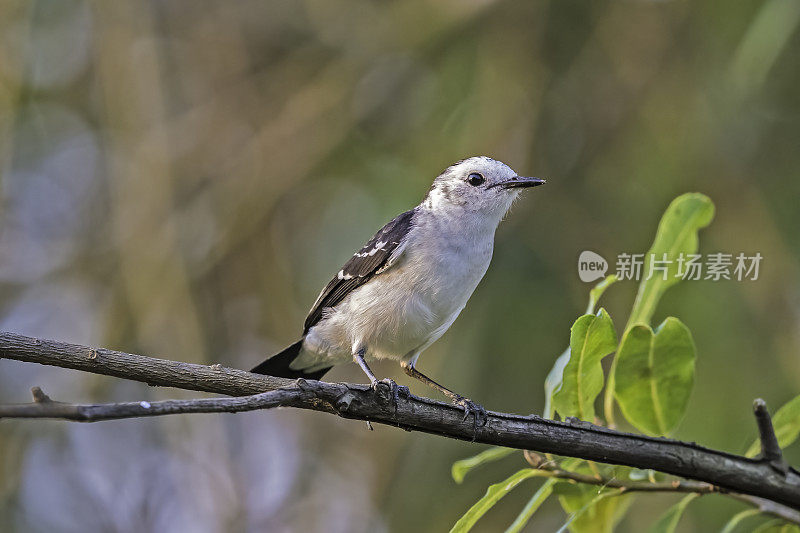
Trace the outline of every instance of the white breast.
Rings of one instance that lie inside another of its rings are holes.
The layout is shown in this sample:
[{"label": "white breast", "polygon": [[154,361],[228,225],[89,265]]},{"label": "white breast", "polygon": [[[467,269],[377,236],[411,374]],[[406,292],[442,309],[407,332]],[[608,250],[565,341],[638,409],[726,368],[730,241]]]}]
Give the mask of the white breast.
[{"label": "white breast", "polygon": [[368,359],[411,359],[446,331],[464,307],[488,268],[492,256],[494,229],[474,231],[455,225],[456,221],[432,217],[419,221],[408,237],[409,241],[402,255],[393,266],[354,291],[310,330],[305,340],[303,352],[292,368],[313,368],[351,360],[354,349],[366,346]]}]

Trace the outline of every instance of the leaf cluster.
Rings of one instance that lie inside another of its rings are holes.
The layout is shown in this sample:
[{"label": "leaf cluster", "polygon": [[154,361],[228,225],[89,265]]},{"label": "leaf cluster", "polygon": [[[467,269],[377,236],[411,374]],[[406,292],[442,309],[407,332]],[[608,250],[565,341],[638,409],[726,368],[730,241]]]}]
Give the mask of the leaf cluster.
[{"label": "leaf cluster", "polygon": [[[689,328],[676,317],[666,317],[655,329],[650,322],[665,291],[681,281],[677,258],[698,252],[698,231],[709,225],[714,215],[714,205],[707,196],[697,193],[686,193],[671,203],[662,217],[653,243],[646,255],[638,291],[625,327],[619,338],[612,318],[604,308],[596,309],[602,294],[619,279],[614,275],[607,277],[590,291],[587,311],[572,324],[567,348],[556,360],[545,381],[545,418],[574,418],[616,428],[616,407],[629,425],[647,435],[666,436],[675,430],[687,411],[695,377],[696,348]],[[589,474],[599,480],[640,482],[644,480],[655,484],[665,479],[655,472],[597,464],[581,460],[546,456],[547,469],[538,464],[518,471],[506,479],[489,487],[485,495],[464,514],[453,527],[452,532],[466,532],[504,496],[530,478],[545,478],[506,532],[519,532],[548,498],[555,495],[568,518],[561,529],[579,533],[610,532],[622,518],[637,495],[623,487],[581,483],[569,478]],[[774,418],[775,429],[781,448],[793,443],[800,434],[800,396],[779,409]],[[474,457],[456,462],[452,469],[453,478],[460,484],[468,472],[479,466],[511,455],[515,450],[492,448]],[[665,512],[651,527],[652,532],[674,532],[686,507],[701,494],[691,492]],[[758,510],[746,510],[732,517],[724,531],[733,531],[742,520],[758,514]],[[668,260],[666,272],[649,275],[653,258]],[[797,527],[769,520],[758,526],[800,532]],[[597,415],[596,404],[603,390],[603,420]],[[758,454],[760,444],[755,441],[748,451],[748,457]],[[603,359],[611,358],[607,375],[603,368]]]}]

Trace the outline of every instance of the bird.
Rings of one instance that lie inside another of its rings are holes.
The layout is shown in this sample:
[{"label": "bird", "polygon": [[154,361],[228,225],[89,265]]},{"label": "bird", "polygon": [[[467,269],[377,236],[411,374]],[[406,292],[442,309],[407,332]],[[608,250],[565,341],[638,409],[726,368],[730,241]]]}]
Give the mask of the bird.
[{"label": "bird", "polygon": [[496,230],[522,189],[545,184],[545,179],[520,176],[506,164],[486,156],[475,156],[455,162],[435,178],[427,194],[419,205],[397,216],[380,229],[364,246],[351,257],[322,290],[305,319],[302,338],[252,369],[256,373],[287,378],[319,379],[335,365],[354,362],[360,366],[374,389],[383,382],[396,394],[397,386],[391,379],[378,380],[368,365],[372,361],[386,359],[397,361],[406,374],[439,391],[464,410],[464,419],[473,411],[476,423],[480,413],[486,414],[482,406],[434,381],[415,368],[421,353],[444,334],[457,318],[488,269],[493,253]]}]

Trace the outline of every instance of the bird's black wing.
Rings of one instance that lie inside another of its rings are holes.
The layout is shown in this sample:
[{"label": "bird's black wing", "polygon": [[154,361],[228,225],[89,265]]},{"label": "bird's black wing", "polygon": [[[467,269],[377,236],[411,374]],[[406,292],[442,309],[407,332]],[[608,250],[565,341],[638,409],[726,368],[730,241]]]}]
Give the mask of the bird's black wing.
[{"label": "bird's black wing", "polygon": [[400,252],[399,248],[407,235],[412,225],[414,210],[410,210],[395,217],[373,236],[359,252],[355,253],[351,258],[321,292],[317,300],[306,318],[304,326],[304,336],[322,317],[324,308],[333,308],[339,303],[351,292],[368,281],[388,267],[393,259],[393,254]]}]

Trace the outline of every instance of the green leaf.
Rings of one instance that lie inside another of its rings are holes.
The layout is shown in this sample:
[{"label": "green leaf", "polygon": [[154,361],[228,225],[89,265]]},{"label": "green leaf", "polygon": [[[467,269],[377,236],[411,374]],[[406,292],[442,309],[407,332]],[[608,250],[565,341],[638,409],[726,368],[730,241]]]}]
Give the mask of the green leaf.
[{"label": "green leaf", "polygon": [[757,528],[753,530],[753,533],[796,533],[800,532],[800,527],[786,522],[780,519],[775,519],[764,523]]},{"label": "green leaf", "polygon": [[567,348],[555,362],[553,367],[546,377],[544,385],[545,393],[545,403],[543,411],[543,417],[551,420],[554,416],[553,397],[555,393],[562,385],[564,368],[565,368],[570,359],[570,348]]},{"label": "green leaf", "polygon": [[506,529],[505,533],[518,533],[523,528],[545,500],[553,493],[553,487],[558,481],[554,479],[547,479],[542,485],[534,494],[512,524]]},{"label": "green leaf", "polygon": [[696,494],[690,494],[681,499],[678,503],[669,508],[649,530],[650,533],[674,533],[681,518],[688,504],[700,495]]},{"label": "green leaf", "polygon": [[[627,328],[637,323],[648,324],[662,295],[665,290],[682,279],[678,274],[679,266],[678,261],[680,254],[695,254],[698,248],[698,231],[710,223],[714,215],[714,204],[708,197],[699,193],[688,193],[680,196],[671,202],[661,219],[653,244],[645,256],[642,278]],[[657,269],[649,279],[647,279],[653,258],[659,261],[665,258],[668,262],[665,275]]]},{"label": "green leaf", "polygon": [[[626,511],[632,500],[632,495],[620,495],[620,491],[604,491],[596,486],[582,485],[573,485],[578,491],[574,494],[563,494],[558,497],[563,509],[571,516],[558,532],[568,529],[573,533],[612,533],[616,525]],[[561,482],[560,486],[568,485]]]},{"label": "green leaf", "polygon": [[[654,241],[646,255],[636,298],[624,332],[628,332],[633,325],[640,324],[649,325],[660,298],[667,289],[682,279],[679,273],[681,255],[686,259],[698,250],[698,231],[710,223],[714,215],[714,203],[706,196],[699,193],[687,193],[678,197],[671,202],[660,221]],[[604,409],[607,425],[614,427],[614,402],[616,387],[616,369],[618,357],[612,363],[604,399]],[[654,257],[658,261],[666,260],[666,274],[654,268],[653,275],[649,276]]]},{"label": "green leaf", "polygon": [[511,448],[497,447],[492,447],[475,456],[457,461],[451,466],[451,474],[456,483],[461,483],[468,472],[483,464],[501,459],[517,451]]},{"label": "green leaf", "polygon": [[[570,358],[570,348],[568,347],[556,360],[551,370],[546,377],[544,386],[545,392],[545,405],[543,411],[543,418],[552,419],[554,415],[553,400],[554,393],[561,387],[563,376],[563,371]],[[617,276],[611,274],[593,287],[590,291],[588,304],[586,314],[594,314],[596,305],[606,289],[618,280]]]},{"label": "green leaf", "polygon": [[[784,448],[795,442],[800,434],[800,395],[783,405],[775,414],[772,420],[777,439],[780,447]],[[761,451],[760,441],[757,439],[748,450],[746,454],[749,457],[753,457]]]},{"label": "green leaf", "polygon": [[655,435],[665,435],[675,428],[685,414],[694,381],[695,347],[689,330],[681,321],[670,316],[654,332],[648,325],[636,325],[625,333],[617,355],[615,395],[623,414],[638,430]]},{"label": "green leaf", "polygon": [[532,477],[551,475],[548,471],[527,468],[517,472],[502,482],[492,485],[487,489],[486,494],[467,511],[456,523],[451,530],[451,533],[457,533],[469,531],[479,519],[501,499],[523,481]]},{"label": "green leaf", "polygon": [[[558,495],[559,502],[564,510],[571,517],[562,529],[568,528],[574,533],[580,533],[611,532],[627,510],[634,497],[632,494],[621,495],[618,490],[606,490],[602,487],[591,485],[568,482],[560,482],[554,487],[553,492]],[[601,469],[601,475],[610,478],[625,478],[629,469],[625,467],[612,467],[605,465],[594,465]],[[561,468],[584,474],[594,474],[593,469],[583,461],[576,461],[571,464],[563,463]]]},{"label": "green leaf", "polygon": [[741,521],[752,516],[758,515],[761,511],[757,509],[749,509],[740,512],[733,516],[726,524],[720,533],[732,533]]},{"label": "green leaf", "polygon": [[594,423],[594,401],[602,389],[604,382],[604,376],[601,364],[601,359],[615,350],[617,345],[616,333],[611,318],[602,307],[597,315],[584,315],[577,319],[571,328],[569,360],[564,368],[561,386],[552,398],[555,408],[563,418],[574,416]]},{"label": "green leaf", "polygon": [[597,284],[590,290],[588,307],[585,314],[595,314],[595,308],[604,291],[613,284],[618,281],[618,277],[615,275],[610,275]]}]

